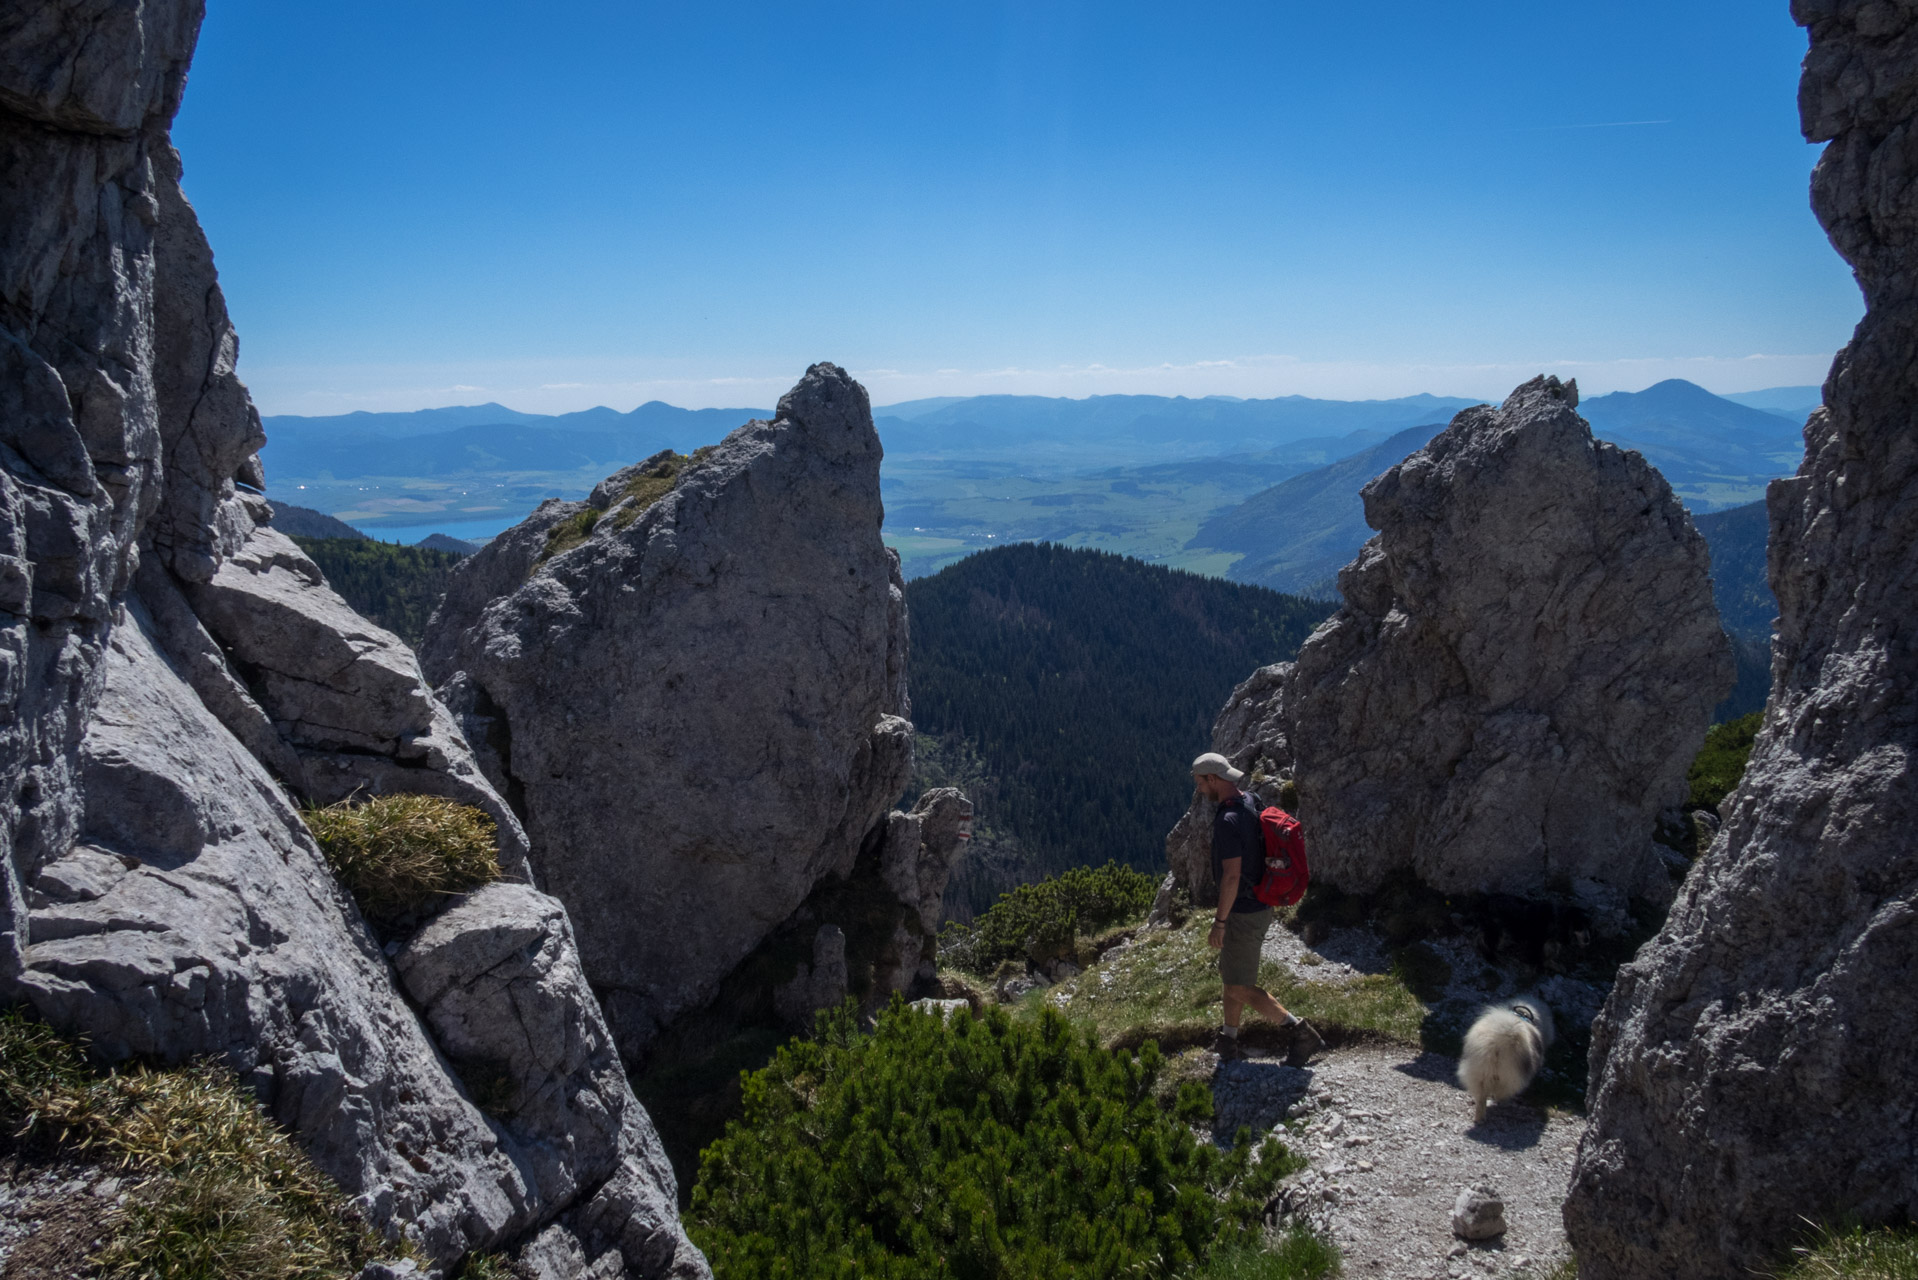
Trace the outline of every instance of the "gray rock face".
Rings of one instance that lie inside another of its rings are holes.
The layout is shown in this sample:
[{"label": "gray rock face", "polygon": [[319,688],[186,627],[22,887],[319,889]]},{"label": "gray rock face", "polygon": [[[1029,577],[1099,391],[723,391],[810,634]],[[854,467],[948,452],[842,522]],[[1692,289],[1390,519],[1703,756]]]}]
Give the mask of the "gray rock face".
[{"label": "gray rock face", "polygon": [[136,6],[68,4],[18,6],[0,21],[0,171],[6,172],[7,197],[0,204],[0,703],[0,845],[0,990],[20,966],[25,909],[22,882],[71,847],[80,818],[74,773],[85,711],[95,693],[108,618],[137,565],[136,539],[159,499],[160,409],[151,358],[154,286],[164,132],[178,104],[200,17],[200,4],[184,0]]},{"label": "gray rock face", "polygon": [[564,906],[525,885],[498,884],[473,892],[429,923],[395,958],[405,988],[424,1013],[439,1046],[469,1078],[487,1081],[495,1127],[514,1140],[521,1164],[532,1171],[550,1203],[573,1203],[574,1209],[519,1247],[519,1261],[543,1280],[571,1280],[580,1275],[705,1277],[706,1265],[679,1229],[673,1175],[649,1118],[630,1092],[613,1042],[584,976]]},{"label": "gray rock face", "polygon": [[1799,100],[1807,137],[1829,143],[1813,177],[1813,207],[1863,287],[1868,309],[1805,429],[1807,456],[1796,477],[1771,485],[1769,571],[1780,609],[1766,717],[1740,788],[1722,809],[1726,824],[1686,883],[1661,933],[1625,967],[1593,1030],[1590,1125],[1579,1152],[1564,1219],[1584,1277],[1741,1276],[1779,1264],[1808,1219],[1831,1222],[1852,1214],[1870,1224],[1918,1216],[1918,1162],[1912,1106],[1918,1095],[1918,844],[1918,791],[1910,763],[1918,752],[1918,642],[1910,628],[1918,538],[1918,450],[1914,450],[1913,407],[1918,401],[1918,219],[1906,194],[1918,163],[1912,144],[1918,107],[1918,16],[1909,5],[1797,2],[1793,12],[1812,34]]},{"label": "gray rock face", "polygon": [[[0,1001],[28,1000],[57,1028],[86,1034],[101,1057],[223,1058],[390,1237],[405,1232],[440,1264],[476,1247],[570,1248],[607,1277],[707,1274],[677,1225],[674,1184],[649,1121],[621,1075],[559,904],[522,885],[497,885],[434,922],[406,953],[429,1018],[409,1007],[384,953],[332,876],[294,806],[362,790],[432,792],[488,809],[500,825],[502,864],[525,878],[524,835],[402,644],[349,611],[302,554],[266,526],[258,417],[234,372],[236,346],[203,234],[179,190],[180,164],[167,139],[201,14],[191,0],[121,5],[55,0],[0,17],[0,158],[9,186],[0,207],[0,907]],[[473,1103],[491,1094],[448,1065],[469,1050],[505,1066],[514,1090],[496,1119]]]},{"label": "gray rock face", "polygon": [[[1363,497],[1377,535],[1338,579],[1347,604],[1305,643],[1296,662],[1261,670],[1234,692],[1215,725],[1213,747],[1266,777],[1294,772],[1317,878],[1352,892],[1371,892],[1394,873],[1409,872],[1439,891],[1575,896],[1621,925],[1628,895],[1669,902],[1672,880],[1649,840],[1660,811],[1684,797],[1686,771],[1734,669],[1709,591],[1706,547],[1661,476],[1638,456],[1594,439],[1576,410],[1576,387],[1543,377],[1518,388],[1501,407],[1468,409],[1426,447],[1366,486]],[[1169,840],[1175,870],[1202,886],[1210,815],[1198,804]]]},{"label": "gray rock face", "polygon": [[[635,1057],[667,1022],[712,998],[718,984],[828,876],[845,877],[910,774],[903,589],[895,557],[880,542],[879,445],[865,391],[835,366],[817,364],[781,402],[775,421],[747,423],[706,456],[686,464],[664,496],[626,492],[646,463],[608,479],[587,504],[551,504],[461,564],[428,632],[423,661],[501,790],[522,812],[540,885],[569,906],[587,969],[625,1054]],[[602,513],[581,544],[542,561],[549,531],[591,509]]]}]

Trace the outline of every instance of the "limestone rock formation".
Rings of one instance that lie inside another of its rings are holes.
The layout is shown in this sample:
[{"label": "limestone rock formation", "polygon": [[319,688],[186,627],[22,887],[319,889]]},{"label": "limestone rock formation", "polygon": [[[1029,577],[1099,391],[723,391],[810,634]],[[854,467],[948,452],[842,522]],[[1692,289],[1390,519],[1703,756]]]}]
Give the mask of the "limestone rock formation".
[{"label": "limestone rock formation", "polygon": [[835,366],[816,364],[781,401],[775,420],[750,422],[690,460],[661,455],[608,478],[585,503],[551,503],[460,565],[423,646],[424,664],[528,830],[538,883],[569,906],[587,970],[625,1055],[637,1057],[665,1024],[712,999],[720,982],[828,878],[844,879],[909,778],[911,744],[905,684],[906,626],[897,557],[880,542],[879,443],[865,390]]},{"label": "limestone rock formation", "polygon": [[[1638,455],[1594,439],[1576,410],[1576,386],[1541,377],[1518,388],[1501,407],[1467,409],[1427,446],[1365,487],[1366,519],[1379,531],[1338,579],[1347,603],[1303,645],[1296,662],[1260,670],[1234,692],[1215,723],[1213,747],[1264,778],[1295,774],[1318,880],[1361,894],[1406,871],[1439,891],[1575,897],[1621,927],[1630,895],[1669,902],[1672,879],[1650,841],[1659,811],[1684,797],[1686,770],[1734,671],[1709,590],[1706,547],[1661,476]],[[1197,804],[1168,841],[1175,871],[1204,894],[1209,815]]]},{"label": "limestone rock formation", "polygon": [[[424,1019],[410,1007],[385,952],[329,871],[295,806],[361,791],[428,791],[480,806],[496,817],[506,871],[525,879],[524,835],[403,644],[350,612],[294,546],[267,527],[259,418],[233,371],[237,349],[204,237],[179,187],[180,163],[167,138],[202,13],[196,0],[51,0],[0,17],[0,160],[9,178],[0,210],[0,914],[0,1001],[28,1001],[56,1028],[86,1035],[102,1058],[224,1059],[389,1237],[405,1232],[438,1264],[476,1248],[513,1248],[542,1277],[706,1274],[677,1224],[673,1176],[615,1060],[559,904],[520,884],[478,893],[412,942],[413,973],[436,981]],[[516,1073],[499,1117],[476,1106],[495,1079],[456,1070],[457,1054],[477,1045]],[[541,1039],[532,1054],[476,1036],[473,1022],[508,1010]],[[531,950],[504,957],[475,940],[509,935]]]},{"label": "limestone rock formation", "polygon": [[1726,824],[1688,880],[1661,933],[1625,967],[1593,1030],[1589,1128],[1579,1152],[1564,1220],[1587,1280],[1662,1275],[1741,1277],[1781,1264],[1809,1220],[1878,1223],[1918,1218],[1918,1164],[1912,1106],[1918,1095],[1918,844],[1918,783],[1918,638],[1912,630],[1918,549],[1918,214],[1907,194],[1918,166],[1918,13],[1908,4],[1797,0],[1793,13],[1811,32],[1799,101],[1806,137],[1829,142],[1813,176],[1813,208],[1864,290],[1868,311],[1825,383],[1825,402],[1805,426],[1807,455],[1796,477],[1770,486],[1769,576],[1780,605],[1767,713],[1740,788],[1721,809]]}]

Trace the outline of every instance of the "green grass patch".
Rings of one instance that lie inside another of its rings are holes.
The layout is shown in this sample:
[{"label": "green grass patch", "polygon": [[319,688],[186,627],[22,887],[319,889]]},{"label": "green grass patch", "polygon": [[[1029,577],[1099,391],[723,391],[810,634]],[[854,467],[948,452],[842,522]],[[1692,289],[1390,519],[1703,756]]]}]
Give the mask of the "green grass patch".
[{"label": "green grass patch", "polygon": [[1918,1280],[1918,1228],[1869,1228],[1853,1225],[1844,1228],[1820,1227],[1810,1241],[1794,1250],[1795,1260],[1776,1280]]},{"label": "green grass patch", "polygon": [[500,878],[495,822],[479,809],[434,796],[399,794],[302,810],[302,815],[332,869],[370,920],[386,922],[418,909],[435,897],[474,888]]},{"label": "green grass patch", "polygon": [[1711,727],[1701,749],[1688,770],[1689,793],[1688,808],[1703,808],[1717,814],[1719,804],[1738,784],[1746,767],[1755,738],[1763,720],[1763,710]]},{"label": "green grass patch", "polygon": [[989,976],[1005,961],[1044,963],[1057,958],[1080,958],[1077,942],[1116,925],[1141,921],[1150,908],[1159,880],[1148,874],[1109,862],[1102,867],[1076,867],[1033,884],[1020,885],[1004,894],[969,927],[956,922],[948,924],[938,940],[941,963],[981,976]]},{"label": "green grass patch", "polygon": [[[1137,1045],[1154,1039],[1167,1049],[1208,1041],[1219,1025],[1222,1013],[1217,954],[1205,944],[1211,916],[1202,913],[1182,928],[1147,931],[1059,989],[1048,1002],[1069,1019],[1090,1028],[1102,1043],[1115,1046]],[[1268,960],[1260,968],[1260,985],[1290,1011],[1310,1020],[1326,1037],[1377,1038],[1417,1046],[1426,1009],[1399,975],[1361,975],[1333,983],[1306,983],[1293,978],[1286,966]]]},{"label": "green grass patch", "polygon": [[1225,1249],[1258,1241],[1263,1207],[1278,1179],[1301,1164],[1274,1138],[1253,1149],[1248,1128],[1230,1151],[1199,1139],[1191,1126],[1211,1116],[1210,1094],[1192,1082],[1164,1101],[1155,1086],[1164,1061],[1155,1046],[1113,1053],[1052,1012],[1018,1020],[995,1008],[982,1017],[924,1015],[895,1000],[868,1035],[857,1032],[852,1003],[821,1014],[814,1039],[792,1042],[745,1082],[744,1113],[705,1153],[688,1223],[691,1236],[727,1280],[819,1275],[895,1278],[990,1276],[1013,1280],[1061,1277],[1178,1276]]},{"label": "green grass patch", "polygon": [[1265,1246],[1242,1245],[1219,1251],[1207,1265],[1191,1273],[1191,1280],[1323,1280],[1341,1274],[1341,1256],[1335,1243],[1296,1222]]},{"label": "green grass patch", "polygon": [[553,526],[548,532],[545,547],[535,563],[536,567],[555,556],[584,544],[588,539],[603,514],[598,508],[589,505]]},{"label": "green grass patch", "polygon": [[207,1061],[169,1069],[96,1070],[79,1045],[15,1010],[0,1012],[0,1124],[24,1147],[98,1162],[148,1178],[125,1207],[102,1223],[104,1244],[93,1260],[100,1276],[164,1280],[204,1280],[240,1276],[256,1280],[334,1280],[389,1252],[345,1197],[264,1113],[227,1068]]}]

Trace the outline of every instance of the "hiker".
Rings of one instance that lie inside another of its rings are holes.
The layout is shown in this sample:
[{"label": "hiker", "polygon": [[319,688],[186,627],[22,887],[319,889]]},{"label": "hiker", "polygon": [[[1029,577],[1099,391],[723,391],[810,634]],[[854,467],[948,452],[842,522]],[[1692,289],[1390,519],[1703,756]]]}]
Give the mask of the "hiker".
[{"label": "hiker", "polygon": [[1262,946],[1276,909],[1259,901],[1253,891],[1264,871],[1266,853],[1257,799],[1238,789],[1245,777],[1222,754],[1207,752],[1191,764],[1195,788],[1218,805],[1213,822],[1211,845],[1212,866],[1220,894],[1207,945],[1220,952],[1219,967],[1223,985],[1223,1026],[1212,1047],[1223,1060],[1243,1057],[1238,1038],[1243,1007],[1249,1004],[1273,1024],[1295,1030],[1287,1062],[1301,1066],[1324,1042],[1305,1021],[1288,1011],[1256,984]]}]

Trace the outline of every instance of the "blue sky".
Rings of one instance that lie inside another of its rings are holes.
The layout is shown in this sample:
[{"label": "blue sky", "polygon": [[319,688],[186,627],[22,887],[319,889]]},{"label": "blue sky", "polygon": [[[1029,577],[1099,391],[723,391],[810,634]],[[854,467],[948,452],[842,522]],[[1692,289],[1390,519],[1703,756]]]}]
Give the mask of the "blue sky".
[{"label": "blue sky", "polygon": [[1806,182],[1817,152],[1798,135],[1794,91],[1805,40],[1780,0],[1291,3],[938,3],[934,0],[799,4],[212,0],[175,138],[242,337],[242,370],[264,412],[322,413],[493,401],[540,412],[662,399],[685,405],[766,406],[814,359],[844,363],[885,403],[918,396],[991,392],[1496,396],[1539,369],[1577,375],[1591,393],[1683,376],[1722,392],[1818,381],[1862,310],[1856,288],[1807,209]]}]

